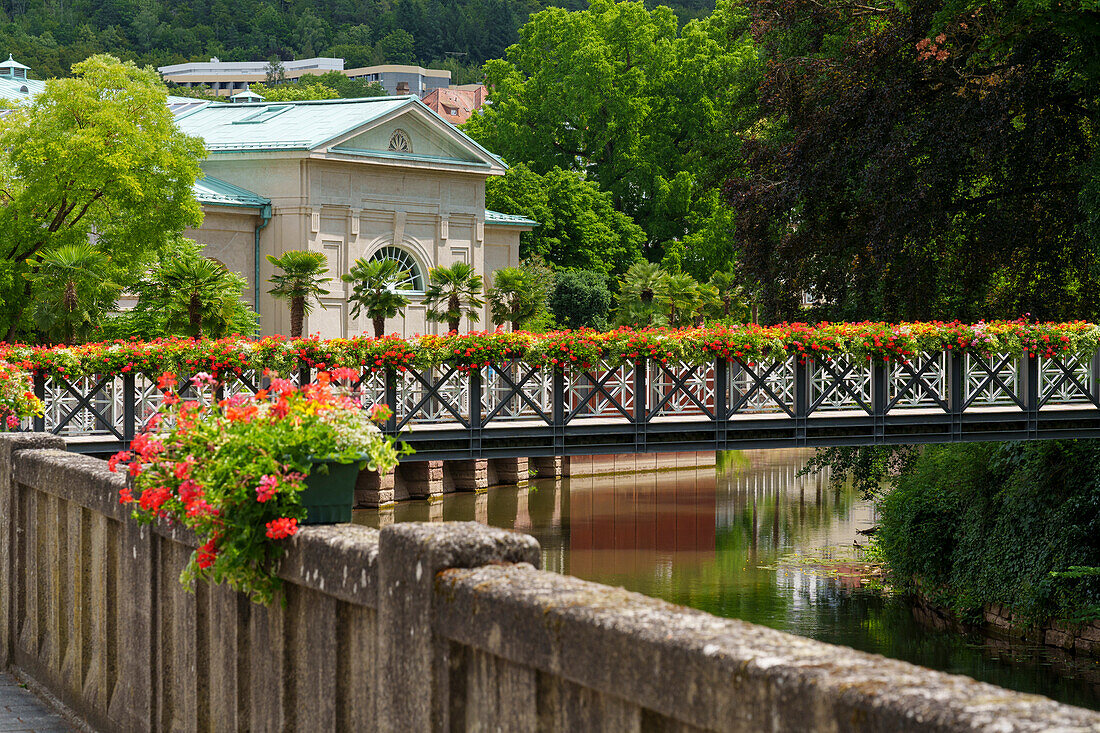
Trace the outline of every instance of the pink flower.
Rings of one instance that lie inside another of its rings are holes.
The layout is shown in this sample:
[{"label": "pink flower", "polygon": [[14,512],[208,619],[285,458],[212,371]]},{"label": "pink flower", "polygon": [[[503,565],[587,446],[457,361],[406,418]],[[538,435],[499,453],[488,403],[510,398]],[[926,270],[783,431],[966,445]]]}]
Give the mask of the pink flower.
[{"label": "pink flower", "polygon": [[276,492],[279,482],[277,477],[272,475],[266,475],[261,478],[259,485],[256,489],[256,497],[258,502],[263,503],[272,498]]}]

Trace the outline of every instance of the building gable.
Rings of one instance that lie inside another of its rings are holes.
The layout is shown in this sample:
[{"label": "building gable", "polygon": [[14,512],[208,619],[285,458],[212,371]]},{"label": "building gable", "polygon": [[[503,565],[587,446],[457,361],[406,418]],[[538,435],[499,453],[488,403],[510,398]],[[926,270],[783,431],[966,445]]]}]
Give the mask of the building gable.
[{"label": "building gable", "polygon": [[478,168],[492,174],[502,174],[506,168],[500,159],[483,148],[463,133],[447,123],[428,107],[418,101],[372,121],[328,144],[328,151],[332,153],[375,158]]}]

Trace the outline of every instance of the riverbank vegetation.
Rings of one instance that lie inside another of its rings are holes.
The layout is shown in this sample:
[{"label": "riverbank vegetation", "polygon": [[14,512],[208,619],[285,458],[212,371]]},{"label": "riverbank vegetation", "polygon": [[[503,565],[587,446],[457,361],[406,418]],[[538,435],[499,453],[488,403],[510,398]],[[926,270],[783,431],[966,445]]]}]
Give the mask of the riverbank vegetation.
[{"label": "riverbank vegetation", "polygon": [[1100,566],[1100,445],[1095,441],[1053,441],[1030,444],[1010,442],[927,447],[880,500],[880,522],[874,541],[880,557],[889,566],[894,587],[923,595],[935,604],[952,610],[964,621],[981,623],[983,607],[995,604],[1006,606],[1025,623],[1038,623],[1051,618],[1086,620],[1100,618],[1100,576],[1086,570],[1070,570]]}]

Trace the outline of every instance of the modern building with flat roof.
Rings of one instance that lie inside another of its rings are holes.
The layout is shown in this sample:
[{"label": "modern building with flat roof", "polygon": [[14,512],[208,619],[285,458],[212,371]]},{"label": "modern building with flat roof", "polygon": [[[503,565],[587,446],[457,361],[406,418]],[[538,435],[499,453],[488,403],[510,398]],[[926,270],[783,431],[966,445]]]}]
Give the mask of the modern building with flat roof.
[{"label": "modern building with flat roof", "polygon": [[379,83],[389,95],[405,95],[414,94],[422,99],[432,90],[449,87],[451,80],[451,72],[447,70],[429,69],[413,65],[397,65],[387,64],[343,70],[343,73],[350,78]]},{"label": "modern building with flat roof", "polygon": [[[223,62],[215,57],[207,62],[193,62],[157,67],[165,82],[185,87],[207,87],[220,96],[230,96],[247,88],[250,83],[266,83],[269,66],[268,61],[234,62]],[[293,82],[306,75],[318,75],[331,71],[344,72],[344,60],[339,58],[316,57],[282,62],[285,80]]]},{"label": "modern building with flat roof", "polygon": [[[345,69],[343,59],[319,57],[282,62],[284,77],[287,82],[296,82],[304,76],[321,74],[331,71],[337,71],[350,78],[379,83],[389,95],[413,95],[423,97],[434,89],[447,88],[451,80],[451,72],[446,70],[427,69],[414,65],[401,65],[391,64]],[[207,87],[219,96],[231,96],[248,88],[249,84],[266,83],[269,65],[266,61],[244,62],[224,62],[214,58],[207,62],[192,62],[159,67],[158,70],[165,82],[185,87]]]}]

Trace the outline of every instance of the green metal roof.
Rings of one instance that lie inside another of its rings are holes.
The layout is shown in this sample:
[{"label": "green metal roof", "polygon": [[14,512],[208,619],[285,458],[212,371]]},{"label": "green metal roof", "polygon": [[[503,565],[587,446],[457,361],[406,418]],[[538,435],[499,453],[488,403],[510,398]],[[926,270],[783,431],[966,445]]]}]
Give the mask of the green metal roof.
[{"label": "green metal roof", "polygon": [[22,78],[0,77],[0,98],[15,100],[21,100],[36,96],[44,91],[45,86],[45,82],[41,80],[26,79]]},{"label": "green metal roof", "polygon": [[196,181],[193,187],[194,193],[200,204],[206,204],[252,208],[262,208],[270,205],[270,200],[255,193],[216,178],[207,176]]},{"label": "green metal roof", "polygon": [[378,97],[352,100],[326,100],[305,102],[216,104],[207,105],[177,116],[177,123],[185,133],[203,138],[208,152],[302,150],[311,150],[393,111],[417,102],[415,97]]},{"label": "green metal roof", "polygon": [[506,214],[490,210],[485,210],[485,224],[513,226],[536,227],[539,223],[523,216]]}]

